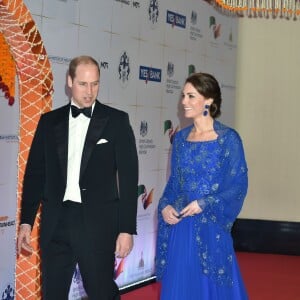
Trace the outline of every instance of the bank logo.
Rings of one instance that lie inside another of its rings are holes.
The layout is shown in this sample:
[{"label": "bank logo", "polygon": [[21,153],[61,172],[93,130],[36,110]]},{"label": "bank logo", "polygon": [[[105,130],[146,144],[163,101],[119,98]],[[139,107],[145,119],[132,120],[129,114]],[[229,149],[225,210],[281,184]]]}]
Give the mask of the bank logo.
[{"label": "bank logo", "polygon": [[167,69],[167,74],[170,78],[171,77],[174,75],[174,64],[172,62],[168,62]]},{"label": "bank logo", "polygon": [[197,12],[193,11],[191,13],[191,23],[192,25],[196,25],[197,23]]},{"label": "bank logo", "polygon": [[122,86],[124,87],[128,84],[130,72],[130,62],[129,57],[126,51],[124,51],[121,55],[120,57],[119,64],[118,68],[119,78],[120,81]]},{"label": "bank logo", "polygon": [[1,300],[14,300],[15,292],[12,286],[11,285],[7,285],[7,286],[3,292],[2,295]]},{"label": "bank logo", "polygon": [[142,122],[141,120],[140,129],[140,134],[143,138],[144,137],[147,135],[148,131],[148,125],[147,121],[143,120]]},{"label": "bank logo", "polygon": [[148,9],[149,19],[152,24],[156,24],[158,21],[159,11],[158,0],[150,0]]},{"label": "bank logo", "polygon": [[142,184],[138,186],[138,199],[139,197],[141,201],[144,209],[146,210],[150,205],[153,201],[153,199],[154,189],[152,188],[149,193],[148,193],[145,185]]},{"label": "bank logo", "polygon": [[186,28],[186,17],[177,13],[167,10],[166,22],[172,25],[172,27],[176,26],[182,28]]},{"label": "bank logo", "polygon": [[221,34],[221,24],[217,24],[216,21],[215,17],[214,16],[210,16],[209,21],[209,26],[212,31],[213,31],[213,35],[216,40]]},{"label": "bank logo", "polygon": [[162,73],[161,69],[144,66],[140,66],[139,73],[139,78],[140,80],[144,80],[147,84],[149,82],[147,81],[160,82],[161,82],[161,77]]}]

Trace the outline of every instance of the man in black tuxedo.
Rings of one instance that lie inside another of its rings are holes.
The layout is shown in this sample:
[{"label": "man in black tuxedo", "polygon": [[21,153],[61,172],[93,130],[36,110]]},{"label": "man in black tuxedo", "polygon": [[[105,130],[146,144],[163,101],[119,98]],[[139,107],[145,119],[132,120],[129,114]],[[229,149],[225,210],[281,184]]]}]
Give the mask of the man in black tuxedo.
[{"label": "man in black tuxedo", "polygon": [[120,299],[118,288],[113,279],[115,257],[127,257],[133,246],[133,234],[136,234],[138,163],[135,139],[127,113],[102,104],[96,100],[99,91],[100,69],[98,64],[91,56],[81,56],[73,59],[70,63],[68,77],[68,85],[72,93],[71,103],[41,116],[31,147],[24,177],[21,211],[21,219],[17,245],[18,253],[23,249],[31,252],[30,235],[38,208],[42,205],[40,240],[42,271],[42,291],[44,300],[67,300],[74,269],[78,263],[84,286],[90,300],[105,300]]}]

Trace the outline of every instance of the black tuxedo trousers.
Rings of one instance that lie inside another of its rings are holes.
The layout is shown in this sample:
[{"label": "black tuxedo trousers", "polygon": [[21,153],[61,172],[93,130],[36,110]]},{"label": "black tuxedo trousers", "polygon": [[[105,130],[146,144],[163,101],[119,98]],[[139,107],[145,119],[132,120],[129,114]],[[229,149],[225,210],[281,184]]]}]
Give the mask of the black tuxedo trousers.
[{"label": "black tuxedo trousers", "polygon": [[[42,261],[43,279],[42,289],[43,299],[48,300],[67,300],[72,279],[77,264],[78,264],[84,287],[88,295],[88,300],[109,300],[118,299],[119,295],[118,287],[113,279],[114,265],[114,253],[113,249],[102,250],[98,249],[92,240],[86,239],[87,233],[87,229],[84,223],[82,204],[66,201],[63,205],[63,211],[60,218],[54,233],[49,243],[46,248],[41,250],[42,254]],[[106,259],[98,259],[104,257]]]}]

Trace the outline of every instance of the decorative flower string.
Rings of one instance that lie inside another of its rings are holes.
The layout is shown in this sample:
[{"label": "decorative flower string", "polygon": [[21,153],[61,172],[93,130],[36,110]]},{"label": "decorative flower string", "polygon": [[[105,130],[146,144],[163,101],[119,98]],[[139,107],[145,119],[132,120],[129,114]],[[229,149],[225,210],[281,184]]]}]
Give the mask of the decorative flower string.
[{"label": "decorative flower string", "polygon": [[2,33],[0,31],[0,58],[1,56],[0,65],[0,90],[4,93],[4,97],[8,100],[8,105],[13,105],[15,100],[14,95],[15,97],[15,82],[16,70],[14,60],[10,52],[9,46],[8,45]]},{"label": "decorative flower string", "polygon": [[277,17],[296,20],[300,13],[300,0],[212,0],[211,3],[215,3],[217,7],[223,12],[229,14],[240,16],[257,17],[261,17],[270,18],[268,17],[277,18]]}]

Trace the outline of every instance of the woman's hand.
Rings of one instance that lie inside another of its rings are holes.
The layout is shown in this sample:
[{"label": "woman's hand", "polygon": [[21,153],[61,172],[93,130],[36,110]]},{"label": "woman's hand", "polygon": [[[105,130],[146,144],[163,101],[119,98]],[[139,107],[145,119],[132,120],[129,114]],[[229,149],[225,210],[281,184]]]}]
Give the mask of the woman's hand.
[{"label": "woman's hand", "polygon": [[197,200],[194,200],[185,207],[180,213],[183,216],[181,217],[193,216],[202,212],[202,210],[199,206]]},{"label": "woman's hand", "polygon": [[181,219],[181,217],[178,213],[171,205],[167,205],[162,211],[162,215],[165,222],[171,225],[177,224]]}]

